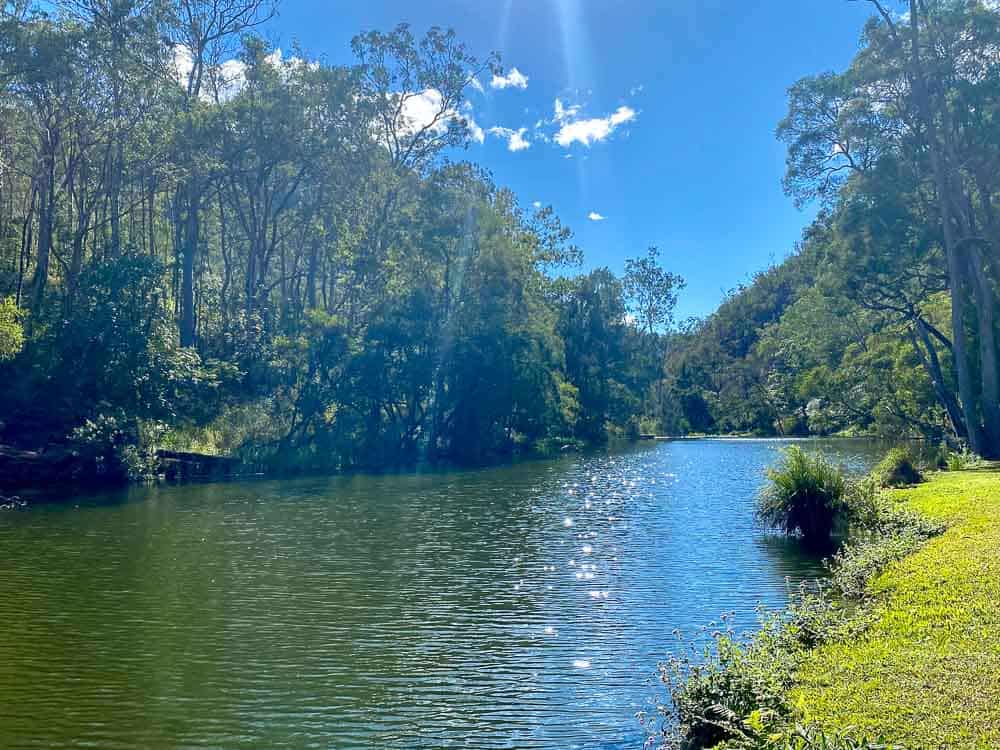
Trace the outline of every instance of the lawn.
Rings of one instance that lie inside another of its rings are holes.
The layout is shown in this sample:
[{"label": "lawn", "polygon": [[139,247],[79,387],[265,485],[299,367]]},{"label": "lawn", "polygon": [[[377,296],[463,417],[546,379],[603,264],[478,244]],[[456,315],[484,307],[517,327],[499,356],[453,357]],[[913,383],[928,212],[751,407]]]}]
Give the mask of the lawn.
[{"label": "lawn", "polygon": [[948,530],[914,554],[894,564],[870,585],[876,600],[873,624],[859,637],[849,642],[828,644],[811,653],[799,673],[792,699],[802,717],[828,727],[856,727],[909,748],[1000,748],[1000,465],[982,469],[938,474],[914,488],[894,492],[896,498],[923,513],[950,523]]}]

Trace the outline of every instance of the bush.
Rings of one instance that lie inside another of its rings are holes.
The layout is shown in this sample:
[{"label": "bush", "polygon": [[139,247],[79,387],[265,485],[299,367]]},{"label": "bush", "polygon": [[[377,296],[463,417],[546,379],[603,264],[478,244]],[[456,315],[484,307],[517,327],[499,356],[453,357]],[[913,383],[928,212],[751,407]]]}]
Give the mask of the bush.
[{"label": "bush", "polygon": [[24,335],[23,322],[24,312],[15,304],[14,298],[0,298],[0,362],[11,359],[20,352],[24,345]]},{"label": "bush", "polygon": [[885,488],[906,486],[916,484],[924,480],[916,465],[916,462],[910,451],[903,447],[897,447],[890,450],[879,464],[873,469],[872,474],[880,486]]},{"label": "bush", "polygon": [[968,450],[968,448],[963,448],[962,452],[949,452],[946,458],[946,467],[948,471],[960,471],[976,467],[982,464],[982,460],[980,457]]},{"label": "bush", "polygon": [[847,484],[843,471],[819,453],[808,454],[796,446],[787,448],[779,465],[767,471],[769,483],[759,495],[757,509],[758,517],[764,522],[789,534],[799,534],[808,542],[816,543],[829,540],[838,514],[844,510],[844,500]]},{"label": "bush", "polygon": [[797,663],[795,654],[783,645],[784,635],[777,619],[769,618],[763,622],[763,629],[748,641],[740,642],[731,629],[713,632],[709,645],[699,652],[694,647],[660,665],[661,679],[670,691],[670,706],[660,706],[660,713],[668,716],[668,729],[662,747],[681,747],[691,750],[714,747],[726,741],[751,739],[757,732],[746,720],[752,716],[758,723],[771,723],[775,718],[788,716],[789,708],[785,699]]},{"label": "bush", "polygon": [[83,481],[97,481],[115,483],[145,481],[155,477],[156,462],[155,457],[143,439],[143,428],[136,420],[128,418],[121,410],[112,409],[107,413],[102,413],[76,427],[68,437],[77,458],[77,478]]},{"label": "bush", "polygon": [[[845,610],[829,586],[803,584],[791,596],[790,604],[784,612],[761,611],[760,616],[761,629],[749,638],[739,639],[725,616],[721,619],[726,629],[712,631],[708,646],[700,650],[692,646],[659,666],[661,679],[670,692],[671,703],[658,709],[667,720],[660,746],[665,749],[726,748],[752,750],[795,748],[828,748],[835,750],[868,746],[845,744],[853,735],[825,735],[816,728],[788,727],[794,710],[786,698],[802,659],[809,650],[825,642],[852,637],[866,625],[866,619]],[[817,744],[822,736],[834,743]]]}]

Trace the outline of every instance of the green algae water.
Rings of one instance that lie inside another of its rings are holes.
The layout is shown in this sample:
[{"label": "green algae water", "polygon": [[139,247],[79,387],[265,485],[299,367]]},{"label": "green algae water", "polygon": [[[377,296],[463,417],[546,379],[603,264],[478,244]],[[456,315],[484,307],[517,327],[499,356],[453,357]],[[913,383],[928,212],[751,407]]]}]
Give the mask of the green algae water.
[{"label": "green algae water", "polygon": [[[708,440],[647,444],[624,453],[580,456],[473,471],[140,488],[0,513],[0,748],[455,748],[600,749],[642,747],[644,732],[634,715],[650,707],[660,692],[655,667],[673,645],[672,629],[693,631],[730,610],[742,626],[753,627],[758,602],[780,607],[797,581],[820,574],[819,561],[802,554],[794,542],[766,534],[753,520],[753,499],[784,441]],[[857,469],[875,460],[875,447],[862,442],[832,440],[821,447]]]}]

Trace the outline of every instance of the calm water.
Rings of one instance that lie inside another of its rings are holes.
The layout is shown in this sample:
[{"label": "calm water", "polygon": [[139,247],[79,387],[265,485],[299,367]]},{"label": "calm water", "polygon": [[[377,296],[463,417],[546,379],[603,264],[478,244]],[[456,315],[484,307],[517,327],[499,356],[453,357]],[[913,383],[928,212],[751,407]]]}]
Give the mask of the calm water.
[{"label": "calm water", "polygon": [[[753,497],[782,443],[774,441],[695,441],[647,445],[625,454],[578,457],[471,472],[150,488],[0,514],[0,747],[211,748],[640,748],[644,733],[633,716],[656,695],[655,666],[671,646],[673,628],[692,630],[733,609],[740,623],[751,627],[757,602],[781,605],[791,581],[818,573],[817,562],[800,555],[794,543],[765,535],[752,521]],[[862,443],[835,442],[831,448],[855,467],[868,464],[873,451]]]}]

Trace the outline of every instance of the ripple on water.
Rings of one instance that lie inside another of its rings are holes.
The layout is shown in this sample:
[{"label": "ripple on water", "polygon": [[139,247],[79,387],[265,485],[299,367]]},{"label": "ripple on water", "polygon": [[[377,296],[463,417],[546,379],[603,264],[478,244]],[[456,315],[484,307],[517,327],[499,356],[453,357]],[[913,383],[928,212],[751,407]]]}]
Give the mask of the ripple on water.
[{"label": "ripple on water", "polygon": [[[752,503],[765,466],[775,460],[776,442],[684,441],[643,446],[626,454],[567,458],[481,471],[140,489],[0,517],[0,553],[5,561],[0,591],[0,693],[7,696],[0,722],[0,747],[267,747],[544,749],[636,747],[643,739],[633,714],[649,705],[657,662],[671,646],[671,629],[692,630],[731,610],[740,624],[751,627],[757,602],[784,602],[788,583],[819,571],[791,542],[763,535],[753,522]],[[864,446],[840,443],[846,457],[864,463]]]}]

